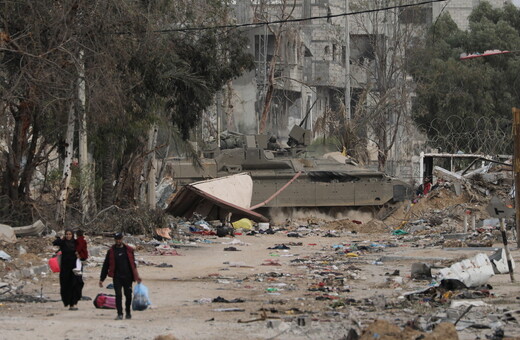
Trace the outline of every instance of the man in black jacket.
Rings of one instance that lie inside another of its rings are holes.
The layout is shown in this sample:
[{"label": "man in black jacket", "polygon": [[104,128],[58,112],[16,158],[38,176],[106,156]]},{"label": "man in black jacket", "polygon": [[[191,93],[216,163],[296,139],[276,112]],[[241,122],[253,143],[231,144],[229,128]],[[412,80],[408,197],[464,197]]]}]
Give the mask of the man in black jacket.
[{"label": "man in black jacket", "polygon": [[116,320],[123,320],[122,301],[122,290],[124,291],[125,299],[125,303],[126,319],[131,319],[131,314],[130,310],[132,301],[132,285],[133,281],[141,282],[135,263],[134,250],[133,248],[123,243],[123,237],[122,233],[118,233],[114,234],[115,244],[108,250],[102,269],[100,277],[99,286],[103,288],[103,282],[107,276],[112,277],[116,298],[117,315]]}]

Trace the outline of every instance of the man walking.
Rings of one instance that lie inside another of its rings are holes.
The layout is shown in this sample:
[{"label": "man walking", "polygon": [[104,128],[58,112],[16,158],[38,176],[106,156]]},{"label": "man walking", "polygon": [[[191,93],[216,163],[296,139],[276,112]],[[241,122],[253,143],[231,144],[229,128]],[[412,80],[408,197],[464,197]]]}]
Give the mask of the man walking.
[{"label": "man walking", "polygon": [[115,243],[108,251],[104,261],[100,277],[99,286],[103,288],[103,282],[107,276],[112,277],[116,298],[117,316],[116,320],[123,320],[122,299],[122,290],[124,291],[126,312],[126,319],[131,319],[132,285],[133,281],[141,282],[135,263],[134,252],[133,248],[123,243],[123,237],[122,233],[117,233],[114,235]]}]

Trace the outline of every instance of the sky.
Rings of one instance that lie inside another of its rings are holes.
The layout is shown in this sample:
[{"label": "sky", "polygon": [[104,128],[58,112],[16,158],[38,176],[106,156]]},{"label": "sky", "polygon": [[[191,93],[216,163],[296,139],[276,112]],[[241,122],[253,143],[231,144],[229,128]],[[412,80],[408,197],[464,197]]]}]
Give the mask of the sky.
[{"label": "sky", "polygon": [[518,6],[520,6],[520,0],[513,0],[513,3]]}]

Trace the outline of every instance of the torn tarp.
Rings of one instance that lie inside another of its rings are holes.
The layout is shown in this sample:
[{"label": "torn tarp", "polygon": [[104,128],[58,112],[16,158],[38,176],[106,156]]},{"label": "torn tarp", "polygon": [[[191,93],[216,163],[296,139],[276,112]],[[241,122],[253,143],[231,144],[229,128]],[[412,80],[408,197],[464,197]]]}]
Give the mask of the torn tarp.
[{"label": "torn tarp", "polygon": [[[209,220],[224,220],[229,213],[232,213],[231,221],[235,221],[245,218],[258,222],[268,222],[269,220],[262,215],[247,209],[250,205],[252,193],[252,181],[249,175],[243,174],[240,174],[231,176],[188,184],[181,188],[167,208],[166,212],[179,217],[191,218],[195,212]],[[243,182],[246,184],[239,186],[229,187],[231,183],[236,183]],[[247,184],[247,176],[251,183],[251,189]],[[225,196],[220,195],[225,192]]]},{"label": "torn tarp", "polygon": [[450,268],[444,268],[440,270],[438,279],[456,279],[464,283],[468,287],[477,287],[486,284],[490,277],[495,275],[492,264],[489,258],[486,254],[480,253],[473,257],[453,264]]}]

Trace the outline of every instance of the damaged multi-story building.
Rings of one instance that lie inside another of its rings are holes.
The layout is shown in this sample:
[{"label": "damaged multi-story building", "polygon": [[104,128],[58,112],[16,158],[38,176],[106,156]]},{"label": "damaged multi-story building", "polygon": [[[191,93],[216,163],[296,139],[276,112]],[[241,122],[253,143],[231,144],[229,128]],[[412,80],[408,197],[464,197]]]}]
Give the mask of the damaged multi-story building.
[{"label": "damaged multi-story building", "polygon": [[[268,133],[282,139],[286,138],[292,126],[300,123],[306,118],[305,127],[312,130],[315,137],[322,136],[346,119],[367,115],[368,109],[386,104],[380,100],[386,96],[400,96],[401,107],[385,115],[387,125],[396,124],[397,139],[389,151],[385,170],[390,174],[412,179],[414,175],[413,157],[417,156],[426,138],[412,126],[406,126],[406,119],[412,125],[409,115],[413,93],[411,78],[402,70],[391,70],[393,78],[384,79],[384,69],[395,66],[404,56],[404,48],[395,42],[399,39],[407,39],[433,23],[441,13],[448,12],[461,29],[468,29],[468,16],[481,0],[453,0],[446,2],[434,2],[402,9],[399,5],[418,3],[412,0],[235,0],[236,24],[260,24],[241,28],[249,41],[248,49],[255,58],[256,68],[228,85],[224,90],[220,102],[226,117],[222,128],[247,133]],[[369,139],[366,145],[368,164],[377,165],[380,151],[377,141]],[[493,6],[502,6],[510,0],[489,0]],[[402,26],[412,27],[408,37],[403,37]],[[375,8],[395,7],[384,11],[366,12]],[[400,86],[401,90],[393,95],[390,90]],[[376,131],[365,131],[366,134],[376,134]],[[344,13],[358,13],[345,17]],[[384,138],[390,138],[384,130]]]},{"label": "damaged multi-story building", "polygon": [[[299,123],[309,111],[309,122],[307,127],[312,129],[312,125],[318,114],[333,104],[333,97],[340,98],[344,96],[346,51],[344,42],[343,17],[311,20],[270,25],[264,25],[244,30],[244,34],[248,36],[250,53],[255,56],[256,69],[237,80],[233,81],[232,101],[235,127],[247,133],[260,131],[261,114],[265,104],[271,81],[273,86],[271,106],[265,132],[269,132],[283,138],[287,136],[289,130],[294,123]],[[301,19],[317,16],[324,16],[343,13],[344,8],[338,5],[342,1],[314,1],[308,0],[286,1],[256,1],[244,0],[237,2],[236,14],[238,24],[245,23]]]}]

